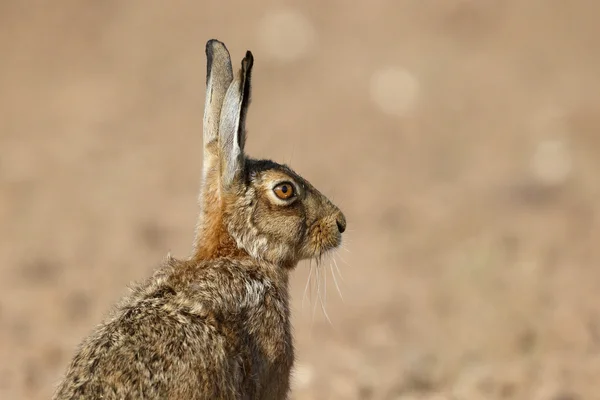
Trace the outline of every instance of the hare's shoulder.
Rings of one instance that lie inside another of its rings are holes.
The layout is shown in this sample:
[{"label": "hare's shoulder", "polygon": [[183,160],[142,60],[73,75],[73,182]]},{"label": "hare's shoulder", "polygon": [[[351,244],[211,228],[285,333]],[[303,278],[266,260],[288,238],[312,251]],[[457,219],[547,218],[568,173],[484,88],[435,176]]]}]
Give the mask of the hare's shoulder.
[{"label": "hare's shoulder", "polygon": [[229,327],[216,324],[208,315],[202,316],[189,304],[176,300],[177,293],[166,285],[152,281],[135,287],[131,295],[123,299],[115,308],[109,317],[85,339],[78,350],[56,395],[55,399],[72,398],[81,396],[112,399],[125,398],[129,395],[139,398],[165,398],[174,394],[182,398],[190,397],[191,393],[216,393],[228,390],[232,383],[223,383],[226,376],[233,376],[236,371],[229,356],[230,352],[223,338]]}]

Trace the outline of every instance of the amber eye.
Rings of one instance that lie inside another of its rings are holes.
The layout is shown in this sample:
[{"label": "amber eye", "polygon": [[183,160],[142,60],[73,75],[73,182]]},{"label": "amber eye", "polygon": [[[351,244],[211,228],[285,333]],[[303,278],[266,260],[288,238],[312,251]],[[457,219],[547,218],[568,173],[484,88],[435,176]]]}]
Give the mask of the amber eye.
[{"label": "amber eye", "polygon": [[279,199],[286,200],[287,200],[293,197],[295,193],[293,185],[289,183],[279,183],[273,190],[276,195]]}]

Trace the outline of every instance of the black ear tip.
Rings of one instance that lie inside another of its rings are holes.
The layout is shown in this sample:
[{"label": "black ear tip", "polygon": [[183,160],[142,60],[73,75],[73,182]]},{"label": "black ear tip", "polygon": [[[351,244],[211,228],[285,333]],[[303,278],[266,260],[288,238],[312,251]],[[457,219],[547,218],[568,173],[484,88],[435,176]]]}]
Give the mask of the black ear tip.
[{"label": "black ear tip", "polygon": [[214,46],[215,42],[219,42],[215,39],[211,39],[206,42],[205,51],[206,55],[209,56],[212,52],[213,48],[213,44]]},{"label": "black ear tip", "polygon": [[216,45],[220,43],[219,41],[215,39],[210,39],[212,40],[207,41],[205,48],[205,52],[207,59],[207,74],[209,73],[212,66],[212,61],[214,57],[214,51],[215,45]]},{"label": "black ear tip", "polygon": [[215,44],[225,45],[222,42],[217,39],[211,39],[207,41],[206,46],[206,47],[210,47]]},{"label": "black ear tip", "polygon": [[220,46],[226,50],[228,50],[227,49],[224,43],[216,39],[211,39],[207,41],[205,48],[206,55],[210,57],[214,52],[215,49]]},{"label": "black ear tip", "polygon": [[252,52],[248,50],[243,60],[242,61],[242,65],[245,70],[248,70],[252,68],[254,60]]},{"label": "black ear tip", "polygon": [[206,81],[208,82],[209,80],[210,74],[212,67],[214,56],[214,48],[215,44],[219,43],[216,39],[212,39],[208,41],[207,42],[205,48],[205,52],[207,60]]}]

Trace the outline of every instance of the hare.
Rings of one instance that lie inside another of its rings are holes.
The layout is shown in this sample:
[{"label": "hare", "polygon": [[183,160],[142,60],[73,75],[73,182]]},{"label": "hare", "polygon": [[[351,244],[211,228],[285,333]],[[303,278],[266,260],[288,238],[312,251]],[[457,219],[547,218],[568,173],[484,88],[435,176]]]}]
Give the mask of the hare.
[{"label": "hare", "polygon": [[246,138],[245,121],[250,99],[253,56],[249,50],[234,77],[229,53],[224,44],[214,39],[206,43],[207,81],[203,133],[203,167],[201,191],[199,200],[201,208],[192,254],[186,259],[177,260],[169,255],[152,277],[132,287],[131,291],[79,347],[53,397],[58,399],[285,399],[289,396],[290,376],[294,361],[294,350],[290,320],[288,284],[290,274],[300,260],[318,257],[340,245],[346,222],[343,213],[307,181],[287,166],[268,160],[258,160],[247,157],[244,152]]}]

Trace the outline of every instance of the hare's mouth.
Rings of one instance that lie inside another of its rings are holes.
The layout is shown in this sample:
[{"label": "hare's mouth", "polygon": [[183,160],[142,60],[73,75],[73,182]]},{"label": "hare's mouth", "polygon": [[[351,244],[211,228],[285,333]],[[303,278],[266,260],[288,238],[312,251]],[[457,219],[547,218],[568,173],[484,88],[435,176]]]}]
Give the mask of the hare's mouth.
[{"label": "hare's mouth", "polygon": [[327,223],[329,222],[321,221],[323,222],[316,223],[312,229],[310,237],[311,239],[312,257],[316,258],[320,258],[328,252],[338,248],[342,242],[342,236],[335,222]]}]

